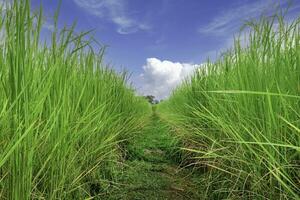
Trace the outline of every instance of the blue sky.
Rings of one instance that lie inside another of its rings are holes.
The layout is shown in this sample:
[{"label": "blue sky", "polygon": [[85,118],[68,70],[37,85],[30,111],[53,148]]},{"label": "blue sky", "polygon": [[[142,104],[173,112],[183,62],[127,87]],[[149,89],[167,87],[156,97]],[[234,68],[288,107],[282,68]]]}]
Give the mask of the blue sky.
[{"label": "blue sky", "polygon": [[[240,25],[247,19],[258,17],[263,12],[270,11],[278,1],[284,7],[287,1],[269,0],[63,0],[62,2],[59,20],[59,25],[70,25],[77,20],[77,31],[94,29],[93,35],[102,43],[109,46],[106,55],[105,61],[117,69],[125,68],[132,73],[131,79],[140,93],[151,93],[161,98],[167,97],[172,89],[178,85],[182,79],[190,74],[193,69],[205,61],[208,56],[214,58],[217,53],[228,48],[232,45],[233,34],[238,33]],[[45,28],[51,30],[51,19],[59,1],[55,0],[32,0],[33,8],[37,8],[42,2],[46,19]],[[294,18],[300,11],[300,1],[296,0],[287,18]]]}]

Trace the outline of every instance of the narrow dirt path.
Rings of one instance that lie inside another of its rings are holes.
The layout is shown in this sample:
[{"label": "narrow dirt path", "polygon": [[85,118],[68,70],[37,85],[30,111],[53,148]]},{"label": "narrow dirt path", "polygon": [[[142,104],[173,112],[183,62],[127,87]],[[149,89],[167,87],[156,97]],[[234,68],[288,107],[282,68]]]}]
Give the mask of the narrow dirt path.
[{"label": "narrow dirt path", "polygon": [[110,195],[110,199],[139,200],[159,200],[167,199],[176,200],[199,199],[196,187],[193,183],[191,173],[189,170],[180,168],[176,162],[177,156],[176,141],[170,133],[169,127],[161,121],[157,115],[155,113],[150,119],[149,125],[144,129],[142,133],[129,142],[128,147],[128,159],[126,160],[124,169],[120,175],[120,183],[118,190]]}]

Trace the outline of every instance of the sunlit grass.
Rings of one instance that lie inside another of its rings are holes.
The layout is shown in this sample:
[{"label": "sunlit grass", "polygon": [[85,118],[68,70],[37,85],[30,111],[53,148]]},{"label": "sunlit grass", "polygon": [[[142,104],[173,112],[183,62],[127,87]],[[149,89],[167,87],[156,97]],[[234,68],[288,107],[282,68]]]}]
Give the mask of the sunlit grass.
[{"label": "sunlit grass", "polygon": [[82,199],[92,197],[104,191],[103,182],[113,181],[113,167],[119,158],[119,142],[127,139],[141,127],[143,120],[143,116],[152,109],[145,100],[134,95],[134,91],[127,86],[126,75],[118,74],[104,65],[102,61],[103,53],[102,47],[98,52],[92,47],[87,33],[76,34],[73,28],[64,28],[59,31],[56,25],[52,35],[52,41],[44,42],[40,40],[40,33],[43,26],[42,10],[32,13],[29,0],[15,0],[13,4],[2,11],[0,28],[3,33],[0,51],[0,192],[0,199]]},{"label": "sunlit grass", "polygon": [[273,17],[262,17],[260,21],[247,23],[248,31],[246,46],[242,46],[240,40],[236,39],[234,48],[226,53],[215,63],[208,62],[206,67],[198,70],[193,77],[174,92],[170,99],[158,107],[161,115],[177,127],[186,145],[182,148],[189,156],[190,160],[195,166],[204,168],[206,172],[198,179],[203,187],[203,197],[207,199],[298,199],[300,194],[300,148],[299,119],[300,113],[300,18],[288,23],[284,19],[281,14]]}]

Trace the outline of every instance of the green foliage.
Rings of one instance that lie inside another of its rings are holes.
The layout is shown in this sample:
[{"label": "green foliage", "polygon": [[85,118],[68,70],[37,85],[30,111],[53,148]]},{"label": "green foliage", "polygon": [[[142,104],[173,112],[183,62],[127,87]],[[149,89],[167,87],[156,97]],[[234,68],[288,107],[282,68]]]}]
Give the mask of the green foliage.
[{"label": "green foliage", "polygon": [[148,96],[144,96],[147,101],[152,104],[154,104],[155,98],[155,96],[151,95],[146,95]]},{"label": "green foliage", "polygon": [[169,100],[162,103],[158,108],[163,117],[175,126],[181,134],[184,145],[182,149],[187,154],[190,161],[206,172],[199,179],[203,188],[203,198],[210,199],[299,199],[300,163],[300,130],[299,126],[300,94],[300,18],[288,23],[280,14],[270,18],[262,17],[260,21],[247,23],[247,29],[246,45],[242,46],[240,39],[236,39],[234,48],[226,53],[215,63],[208,62],[206,66],[198,70],[192,78],[175,91]]},{"label": "green foliage", "polygon": [[176,161],[178,149],[177,138],[173,136],[170,127],[164,122],[154,113],[149,119],[149,121],[141,133],[136,135],[132,139],[128,140],[127,148],[127,155],[122,163],[123,168],[119,169],[118,177],[119,179],[115,185],[108,190],[107,195],[102,199],[129,199],[145,199],[149,200],[166,199],[200,199],[197,195],[197,191],[191,180],[191,171],[187,169],[180,169]]},{"label": "green foliage", "polygon": [[151,111],[149,104],[142,98],[135,96],[133,90],[126,86],[126,75],[121,75],[106,67],[102,64],[103,48],[98,53],[93,49],[87,32],[78,34],[74,33],[74,27],[70,29],[63,28],[60,32],[56,26],[52,34],[52,41],[43,44],[40,39],[40,32],[42,28],[42,9],[32,14],[29,0],[15,0],[11,6],[1,12],[0,30],[4,36],[0,51],[0,195],[0,199],[79,199],[90,198],[102,191],[104,187],[102,181],[113,179],[111,171],[119,157],[119,142],[127,139],[141,128],[143,121],[143,116]]},{"label": "green foliage", "polygon": [[127,146],[128,159],[130,160],[134,159],[143,160],[155,163],[163,162],[167,162],[171,160],[170,158],[176,157],[178,145],[177,146],[178,138],[174,137],[171,133],[170,127],[169,127],[159,119],[159,117],[154,113],[151,117],[150,121],[151,123],[145,126],[144,131],[143,129],[143,134],[137,134],[133,139]]}]

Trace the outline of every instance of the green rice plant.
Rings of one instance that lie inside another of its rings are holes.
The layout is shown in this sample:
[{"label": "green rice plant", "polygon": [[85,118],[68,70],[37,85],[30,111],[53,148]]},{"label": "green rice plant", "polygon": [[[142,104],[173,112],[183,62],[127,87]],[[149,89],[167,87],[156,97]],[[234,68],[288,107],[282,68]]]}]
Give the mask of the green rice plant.
[{"label": "green rice plant", "polygon": [[89,32],[75,33],[74,27],[58,29],[57,24],[58,11],[55,16],[55,29],[52,34],[51,41],[42,42],[40,38],[41,29],[43,28],[42,9],[32,12],[30,0],[16,0],[1,11],[0,30],[3,36],[0,51],[0,193],[0,199],[82,199],[100,196],[114,180],[114,170],[120,157],[120,143],[135,134],[143,125],[143,116],[151,112],[151,107],[144,99],[135,96],[134,91],[126,84],[127,74],[118,74],[104,65],[102,61],[104,49],[97,50],[92,47]]},{"label": "green rice plant", "polygon": [[235,40],[234,47],[213,63],[207,62],[206,66],[197,70],[192,78],[184,83],[175,91],[168,101],[161,104],[158,109],[161,116],[177,127],[178,131],[182,136],[185,145],[181,148],[187,155],[190,164],[203,169],[203,174],[199,179],[204,198],[209,199],[299,199],[300,193],[300,137],[299,133],[300,101],[300,17],[288,23],[280,13],[270,17],[263,17],[258,21],[253,21],[246,23],[247,30],[245,46],[241,44],[241,36]]}]

